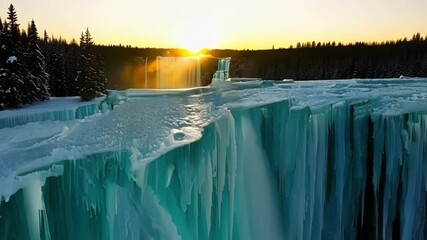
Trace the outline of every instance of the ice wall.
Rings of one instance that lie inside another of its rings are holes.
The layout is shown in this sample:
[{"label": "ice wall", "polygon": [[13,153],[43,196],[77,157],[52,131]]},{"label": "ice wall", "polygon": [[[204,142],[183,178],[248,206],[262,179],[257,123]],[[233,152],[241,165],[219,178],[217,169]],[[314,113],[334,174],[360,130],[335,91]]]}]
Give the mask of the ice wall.
[{"label": "ice wall", "polygon": [[[102,140],[115,135],[121,141],[108,144],[110,151],[99,147],[91,152],[85,148],[85,156],[61,160],[30,171],[20,172],[16,181],[23,181],[21,189],[0,203],[0,239],[372,239],[424,239],[426,235],[425,213],[427,173],[427,113],[426,80],[402,82],[396,80],[366,81],[351,81],[312,83],[298,83],[279,86],[255,83],[233,84],[216,89],[176,94],[147,95],[128,92],[128,100],[112,110],[99,116],[99,120],[92,122],[87,120],[76,127],[84,130],[64,140],[74,142],[76,136],[94,128],[88,135],[99,135]],[[168,150],[157,154],[147,154],[158,151],[152,144],[145,148],[146,138],[153,142],[160,138]],[[98,146],[95,140],[81,143]],[[107,125],[107,133],[96,133]],[[0,175],[5,174],[4,165],[0,165]],[[166,129],[168,136],[163,139],[161,133]],[[157,111],[151,111],[153,104],[157,106]],[[101,121],[109,123],[98,128]],[[2,153],[2,157],[14,156]]]},{"label": "ice wall", "polygon": [[[171,151],[149,163],[138,161],[139,154],[137,150],[104,153],[96,154],[77,160],[61,162],[54,166],[64,172],[58,176],[48,178],[45,183],[31,184],[20,190],[0,206],[0,238],[5,239],[172,239],[232,239],[233,230],[234,194],[235,190],[236,154],[235,132],[231,114],[221,118],[204,130],[206,136],[196,142]],[[31,204],[25,204],[28,200]]]},{"label": "ice wall", "polygon": [[[0,117],[0,128],[8,128],[26,124],[31,122],[52,121],[66,121],[85,118],[87,116],[105,112],[108,110],[112,109],[115,103],[110,102],[110,97],[108,96],[104,99],[100,98],[90,102],[80,102],[79,97],[58,98],[54,98],[47,104],[50,106],[43,106],[43,108],[38,107],[41,104],[35,104],[32,106],[27,107],[23,109],[13,110],[5,110]],[[113,95],[117,94],[113,90],[108,94]]]}]

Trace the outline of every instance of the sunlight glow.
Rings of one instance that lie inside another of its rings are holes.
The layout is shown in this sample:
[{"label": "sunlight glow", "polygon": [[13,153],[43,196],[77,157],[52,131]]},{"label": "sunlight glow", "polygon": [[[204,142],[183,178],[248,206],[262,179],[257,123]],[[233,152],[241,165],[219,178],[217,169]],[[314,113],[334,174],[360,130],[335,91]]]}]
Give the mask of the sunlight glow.
[{"label": "sunlight glow", "polygon": [[218,27],[213,20],[203,16],[190,16],[187,20],[182,22],[182,25],[177,27],[175,35],[178,47],[186,48],[194,54],[198,54],[202,49],[207,48],[209,49],[216,48],[220,45],[221,38]]},{"label": "sunlight glow", "polygon": [[362,0],[354,1],[332,0],[268,0],[264,1],[222,0],[211,2],[192,0],[171,1],[167,0],[148,1],[134,0],[124,2],[113,0],[75,0],[71,1],[59,0],[48,0],[40,1],[18,0],[8,1],[0,1],[0,19],[6,20],[7,9],[12,1],[17,11],[19,23],[24,30],[28,22],[34,19],[41,35],[45,29],[50,36],[61,37],[69,41],[73,38],[78,39],[82,31],[89,28],[96,43],[107,45],[129,45],[143,47],[172,48],[188,48],[195,52],[201,48],[238,49],[271,49],[273,45],[278,48],[309,41],[324,42],[333,41],[345,43],[360,41],[379,41],[394,40],[405,37],[411,38],[414,33],[419,32],[426,37],[427,21],[427,0],[394,0],[390,1],[380,0]]}]

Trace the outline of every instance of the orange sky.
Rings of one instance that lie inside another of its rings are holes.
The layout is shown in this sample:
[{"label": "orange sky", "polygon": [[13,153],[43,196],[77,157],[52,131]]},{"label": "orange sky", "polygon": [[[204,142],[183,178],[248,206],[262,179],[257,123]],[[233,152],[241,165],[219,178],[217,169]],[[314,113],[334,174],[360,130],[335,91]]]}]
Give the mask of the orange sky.
[{"label": "orange sky", "polygon": [[[265,0],[261,1],[231,0],[204,1],[194,0],[157,0],[153,1],[139,0],[118,1],[114,0],[75,0],[71,1],[57,0],[14,0],[12,3],[16,8],[21,26],[26,26],[28,21],[34,18],[41,34],[45,28],[50,34],[70,40],[74,37],[78,39],[82,31],[89,27],[96,43],[107,44],[119,44],[143,47],[172,47],[196,49],[205,48],[260,49],[286,47],[299,41],[335,41],[344,43],[358,41],[381,41],[409,37],[419,31],[423,37],[427,35],[427,0],[421,0]],[[0,16],[5,19],[8,6],[11,2],[0,1]]]}]

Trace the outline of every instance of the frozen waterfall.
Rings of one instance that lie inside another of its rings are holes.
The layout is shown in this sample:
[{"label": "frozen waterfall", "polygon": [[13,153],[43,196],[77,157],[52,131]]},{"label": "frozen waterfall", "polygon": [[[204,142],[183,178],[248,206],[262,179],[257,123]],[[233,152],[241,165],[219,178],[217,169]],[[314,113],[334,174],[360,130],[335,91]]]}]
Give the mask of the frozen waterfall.
[{"label": "frozen waterfall", "polygon": [[213,77],[213,81],[224,80],[228,79],[229,77],[229,71],[230,67],[231,59],[230,57],[226,58],[222,58],[218,59],[218,63],[217,70],[214,74]]},{"label": "frozen waterfall", "polygon": [[227,82],[207,88],[195,88],[183,91],[155,91],[133,90],[112,92],[104,99],[88,103],[66,102],[44,107],[49,102],[16,111],[0,111],[0,239],[287,239],[425,239],[427,235],[426,217],[427,161],[427,79],[367,80],[313,81],[277,85],[269,81],[243,82]]},{"label": "frozen waterfall", "polygon": [[171,89],[182,88],[201,87],[201,61],[200,57],[162,57],[158,56],[156,60],[157,68],[157,88],[162,89]]}]

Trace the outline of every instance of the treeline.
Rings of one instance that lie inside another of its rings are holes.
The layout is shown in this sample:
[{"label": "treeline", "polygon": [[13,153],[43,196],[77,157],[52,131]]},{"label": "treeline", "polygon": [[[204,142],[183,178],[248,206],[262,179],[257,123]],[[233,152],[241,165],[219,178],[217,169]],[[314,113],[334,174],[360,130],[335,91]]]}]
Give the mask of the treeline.
[{"label": "treeline", "polygon": [[[82,34],[79,44],[74,39],[69,43],[60,38],[51,37],[45,32],[40,39],[34,20],[29,24],[27,30],[20,30],[16,12],[11,4],[7,17],[3,22],[0,18],[0,109],[13,108],[34,102],[46,100],[51,96],[81,96],[81,100],[89,100],[106,92],[104,88],[116,89],[139,88],[144,86],[145,79],[148,78],[148,87],[155,87],[156,73],[156,56],[186,56],[186,52],[180,49],[133,48],[129,46],[99,46],[94,44],[88,30]],[[216,57],[231,57],[230,77],[257,77],[274,80],[288,79],[303,80],[366,78],[388,78],[404,76],[413,77],[427,77],[427,38],[416,32],[410,39],[402,39],[394,41],[365,43],[359,42],[345,45],[333,42],[309,42],[299,43],[294,47],[283,49],[257,50],[206,50],[202,53]],[[202,84],[208,85],[216,68],[210,64],[203,64]]]},{"label": "treeline", "polygon": [[21,30],[16,11],[12,3],[8,10],[7,17],[3,22],[0,18],[0,110],[11,108],[18,108],[23,105],[46,100],[51,96],[80,96],[82,101],[90,100],[105,93],[107,79],[103,66],[103,61],[99,54],[95,54],[94,44],[89,29],[82,33],[79,46],[74,39],[70,44],[60,38],[49,37],[45,30],[43,39],[40,39],[34,20],[29,24],[27,30]]},{"label": "treeline", "polygon": [[[118,46],[95,46],[96,51],[102,55],[105,61],[105,67],[108,79],[107,88],[112,89],[145,88],[145,77],[148,77],[148,88],[156,88],[157,70],[156,58],[159,56],[168,57],[188,56],[193,54],[184,49],[146,48],[138,48],[120,45]],[[209,85],[217,68],[217,59],[206,57],[201,59],[201,67],[200,71],[201,75],[201,85]],[[205,54],[210,55],[206,51]],[[146,60],[148,64],[144,64]]]},{"label": "treeline", "polygon": [[260,77],[264,79],[280,80],[285,79],[308,80],[335,79],[368,78],[391,78],[403,76],[414,77],[427,77],[427,37],[423,38],[418,32],[410,40],[404,39],[394,41],[366,43],[360,42],[344,45],[340,43],[323,43],[309,42],[297,44],[297,48],[250,51],[240,51],[233,56],[232,60],[231,75],[234,77]]},{"label": "treeline", "polygon": [[[295,47],[284,49],[256,50],[204,50],[203,53],[215,57],[231,57],[230,77],[259,77],[263,79],[278,80],[286,79],[305,80],[340,79],[363,78],[394,78],[402,76],[415,77],[427,77],[427,39],[416,33],[412,38],[393,41],[365,43],[361,42],[351,43],[346,45],[334,42],[310,42],[300,43]],[[96,46],[97,49],[105,59],[108,79],[108,87],[114,89],[136,88],[141,87],[145,77],[144,62],[138,62],[137,59],[148,59],[148,79],[156,79],[155,62],[156,56],[181,56],[187,54],[181,49],[133,48],[121,46]],[[203,81],[205,85],[211,81]],[[148,87],[155,87],[153,84]]]}]

